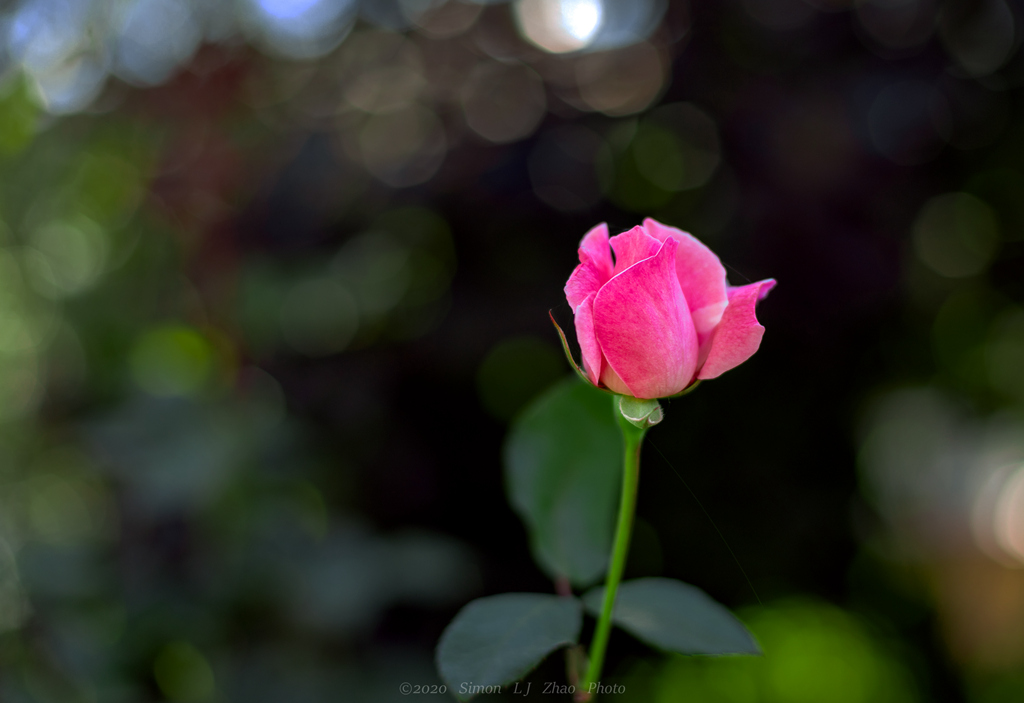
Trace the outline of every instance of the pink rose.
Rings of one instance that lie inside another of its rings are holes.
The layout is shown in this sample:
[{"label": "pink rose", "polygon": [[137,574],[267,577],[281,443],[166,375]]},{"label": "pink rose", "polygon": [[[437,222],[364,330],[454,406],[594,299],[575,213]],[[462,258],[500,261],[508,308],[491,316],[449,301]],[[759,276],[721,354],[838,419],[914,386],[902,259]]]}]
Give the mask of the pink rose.
[{"label": "pink rose", "polygon": [[764,330],[755,317],[755,306],[775,285],[773,278],[740,287],[728,286],[725,269],[716,255],[692,235],[647,218],[642,225],[609,239],[607,224],[598,225],[585,235],[579,247],[580,262],[565,286],[566,297],[573,310],[585,373],[591,382],[621,394],[650,399],[676,395],[697,380],[714,378],[742,363],[758,350]]}]

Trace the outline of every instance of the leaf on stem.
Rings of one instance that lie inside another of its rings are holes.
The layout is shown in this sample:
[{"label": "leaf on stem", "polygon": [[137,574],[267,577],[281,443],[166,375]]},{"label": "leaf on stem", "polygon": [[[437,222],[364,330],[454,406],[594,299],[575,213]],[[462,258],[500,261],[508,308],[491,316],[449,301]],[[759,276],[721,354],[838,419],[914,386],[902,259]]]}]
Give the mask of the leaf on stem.
[{"label": "leaf on stem", "polygon": [[577,598],[533,593],[507,593],[474,600],[462,608],[443,633],[437,647],[436,662],[442,679],[460,700],[469,700],[476,691],[521,679],[553,650],[577,643],[582,623],[582,604]]},{"label": "leaf on stem", "polygon": [[566,577],[576,586],[587,586],[598,580],[606,571],[613,538],[616,505],[621,477],[622,439],[607,398],[589,386],[568,378],[543,395],[527,408],[511,428],[504,449],[506,489],[510,502],[528,528],[533,554],[539,565],[553,578]]},{"label": "leaf on stem", "polygon": [[[614,623],[649,645],[665,651],[695,655],[760,654],[761,650],[747,629],[723,606],[715,601],[699,588],[676,580],[664,578],[644,578],[620,583],[612,616]],[[583,599],[589,613],[600,616],[604,587],[597,587],[586,593]]]}]

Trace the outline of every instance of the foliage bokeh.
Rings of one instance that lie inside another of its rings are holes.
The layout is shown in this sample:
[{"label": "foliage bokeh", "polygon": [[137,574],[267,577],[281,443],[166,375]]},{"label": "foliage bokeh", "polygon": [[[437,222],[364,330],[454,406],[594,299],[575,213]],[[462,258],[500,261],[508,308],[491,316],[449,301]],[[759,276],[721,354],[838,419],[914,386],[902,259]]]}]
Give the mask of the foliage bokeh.
[{"label": "foliage bokeh", "polygon": [[[1024,695],[1024,329],[1024,202],[1022,6],[1005,0],[739,0],[717,3],[520,0],[511,4],[393,1],[20,0],[3,6],[0,100],[0,699],[7,701],[398,701],[400,682],[437,683],[430,655],[444,625],[469,598],[508,591],[552,592],[552,583],[532,560],[526,532],[502,491],[501,446],[512,419],[567,371],[546,313],[571,321],[561,290],[581,235],[599,220],[621,230],[645,214],[696,233],[727,261],[734,284],[773,275],[781,284],[758,312],[768,331],[754,360],[666,407],[666,420],[648,437],[629,577],[668,575],[695,584],[738,611],[763,643],[763,662],[662,659],[625,635],[612,642],[606,676],[627,685],[621,700],[684,700],[695,691],[720,701],[880,700],[870,687],[827,688],[837,681],[881,682],[891,701],[1011,701]],[[533,675],[536,682],[564,677],[556,656]]]}]

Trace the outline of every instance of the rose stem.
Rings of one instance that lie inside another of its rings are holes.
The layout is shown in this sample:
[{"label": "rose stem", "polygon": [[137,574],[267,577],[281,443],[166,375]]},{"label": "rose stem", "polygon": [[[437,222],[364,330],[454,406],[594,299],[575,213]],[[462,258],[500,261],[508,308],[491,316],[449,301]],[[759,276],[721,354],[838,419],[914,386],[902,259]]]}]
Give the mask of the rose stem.
[{"label": "rose stem", "polygon": [[577,701],[589,701],[591,697],[589,690],[591,684],[599,682],[611,628],[611,618],[618,587],[625,567],[635,509],[639,475],[640,451],[646,429],[638,428],[626,420],[619,411],[619,396],[615,396],[615,413],[624,438],[624,470],[618,518],[611,560],[606,582],[601,615],[591,645],[588,668],[584,679],[575,696]]}]

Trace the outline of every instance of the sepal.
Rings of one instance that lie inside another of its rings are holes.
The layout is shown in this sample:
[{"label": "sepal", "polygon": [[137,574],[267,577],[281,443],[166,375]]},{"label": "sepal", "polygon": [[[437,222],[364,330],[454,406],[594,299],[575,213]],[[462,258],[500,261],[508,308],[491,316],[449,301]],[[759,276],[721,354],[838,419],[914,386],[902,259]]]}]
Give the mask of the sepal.
[{"label": "sepal", "polygon": [[553,312],[549,310],[549,316],[559,335],[566,358],[581,380],[595,388],[607,394],[614,395],[614,393],[603,387],[594,385],[575,361],[570,350],[566,336],[562,329],[554,319]]},{"label": "sepal", "polygon": [[623,418],[628,422],[638,428],[645,430],[661,422],[664,417],[661,407],[656,399],[640,399],[631,396],[621,395],[618,402],[618,410]]}]

